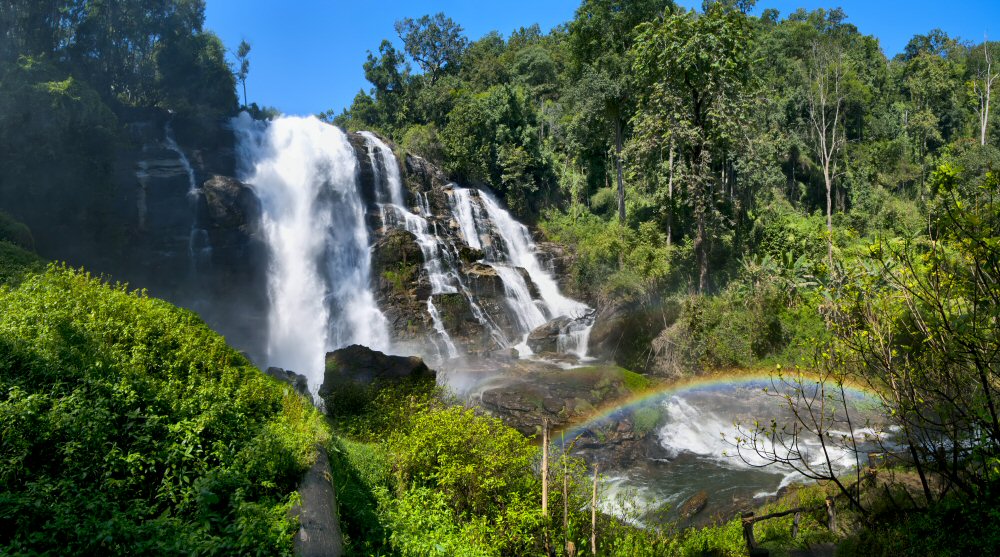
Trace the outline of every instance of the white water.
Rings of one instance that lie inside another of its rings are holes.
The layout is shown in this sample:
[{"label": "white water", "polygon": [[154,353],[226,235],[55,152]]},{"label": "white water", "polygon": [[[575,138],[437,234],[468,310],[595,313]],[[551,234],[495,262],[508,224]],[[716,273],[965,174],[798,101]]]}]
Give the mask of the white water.
[{"label": "white water", "polygon": [[[450,199],[453,217],[457,222],[463,239],[469,247],[483,251],[485,261],[496,270],[504,285],[507,303],[514,315],[523,339],[516,347],[523,358],[533,355],[524,340],[531,331],[549,320],[559,317],[568,317],[575,320],[588,316],[592,310],[584,304],[562,295],[554,278],[541,264],[537,256],[537,248],[527,227],[515,220],[488,192],[454,187]],[[556,346],[560,352],[573,354],[582,359],[586,358],[592,320],[573,321],[560,335]],[[538,290],[541,300],[532,300],[529,287],[517,267],[523,268]]]},{"label": "white water", "polygon": [[322,383],[325,352],[357,342],[378,350],[388,350],[390,343],[387,324],[370,291],[370,250],[363,205],[358,192],[358,167],[353,149],[342,131],[315,118],[282,117],[269,122],[254,122],[245,112],[233,120],[241,163],[241,179],[252,186],[262,203],[262,223],[271,256],[268,278],[270,304],[267,354],[269,364],[305,374],[314,393]]},{"label": "white water", "polygon": [[[439,360],[445,357],[452,359],[458,357],[458,350],[446,329],[433,302],[434,295],[458,293],[460,281],[452,263],[446,259],[447,252],[436,231],[432,234],[428,219],[431,215],[426,198],[420,204],[421,217],[405,208],[403,187],[397,159],[391,149],[375,135],[369,132],[360,132],[365,139],[375,181],[376,199],[384,226],[399,226],[414,235],[423,257],[425,271],[431,286],[431,293],[427,301],[427,310],[438,338],[433,340],[438,353]],[[442,354],[439,342],[444,345],[447,354]]]},{"label": "white water", "polygon": [[[695,393],[671,396],[662,402],[666,422],[658,432],[659,442],[673,459],[686,452],[701,457],[723,467],[738,470],[746,470],[763,466],[771,462],[756,452],[752,446],[743,446],[738,453],[735,446],[738,421],[743,431],[754,428],[751,416],[769,412],[773,413],[780,429],[782,425],[795,423],[781,402],[754,389],[723,393]],[[827,441],[825,450],[816,437],[805,434],[799,437],[795,448],[804,460],[798,467],[808,466],[818,470],[825,470],[827,456],[835,473],[844,474],[856,466],[856,455],[841,438],[842,434],[847,439],[853,437],[860,447],[871,442],[877,434],[871,427],[856,427],[852,433],[831,431],[833,439]],[[782,477],[777,490],[803,478],[800,474],[787,465],[771,464],[766,470]],[[788,453],[781,446],[775,447],[770,440],[758,439],[759,446],[766,453],[777,453],[780,457]],[[777,491],[756,493],[760,496],[773,495]]]},{"label": "white water", "polygon": [[167,122],[164,127],[164,146],[169,150],[175,153],[188,178],[188,188],[187,193],[192,209],[192,226],[189,234],[188,247],[191,272],[195,276],[202,267],[204,263],[210,260],[212,253],[212,248],[209,240],[208,231],[198,227],[197,210],[197,198],[199,191],[194,170],[189,160],[176,141],[170,122]]}]

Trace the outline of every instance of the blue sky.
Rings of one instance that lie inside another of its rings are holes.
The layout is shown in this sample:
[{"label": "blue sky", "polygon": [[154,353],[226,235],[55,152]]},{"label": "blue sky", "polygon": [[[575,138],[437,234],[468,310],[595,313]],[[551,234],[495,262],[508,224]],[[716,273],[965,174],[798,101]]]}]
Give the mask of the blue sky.
[{"label": "blue sky", "polygon": [[[376,50],[383,38],[396,39],[393,23],[398,19],[442,11],[461,25],[472,40],[494,29],[506,35],[512,30],[537,23],[546,31],[571,19],[580,0],[441,1],[433,2],[424,0],[367,2],[339,0],[207,0],[207,27],[217,33],[231,50],[244,38],[252,44],[251,67],[247,87],[250,102],[272,106],[290,114],[312,114],[332,108],[338,112],[349,104],[359,89],[368,89],[362,69],[367,50]],[[891,56],[901,51],[911,36],[937,27],[965,39],[981,40],[985,31],[1000,40],[1000,0],[829,0],[759,0],[755,13],[774,7],[784,16],[801,6],[807,9],[842,7],[861,32],[878,36],[884,52]],[[700,8],[702,0],[679,0],[680,5]]]}]

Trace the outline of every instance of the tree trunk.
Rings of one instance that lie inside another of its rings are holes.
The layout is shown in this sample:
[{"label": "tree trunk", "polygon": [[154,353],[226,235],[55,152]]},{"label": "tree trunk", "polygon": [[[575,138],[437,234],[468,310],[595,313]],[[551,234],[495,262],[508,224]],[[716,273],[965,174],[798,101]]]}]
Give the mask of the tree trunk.
[{"label": "tree trunk", "polygon": [[698,211],[697,218],[697,231],[694,245],[698,261],[698,294],[704,293],[706,287],[708,267],[707,252],[705,237],[705,208],[703,207]]},{"label": "tree trunk", "polygon": [[828,168],[824,168],[824,177],[826,189],[826,202],[827,208],[826,212],[827,228],[828,256],[828,265],[830,270],[832,271],[833,265],[833,240],[832,217],[832,181]]},{"label": "tree trunk", "polygon": [[597,493],[598,471],[598,467],[595,463],[594,472],[592,504],[592,517],[591,548],[591,553],[595,556],[597,555],[596,532],[597,505]]},{"label": "tree trunk", "polygon": [[625,200],[625,195],[623,179],[623,173],[621,156],[622,146],[622,137],[621,120],[620,116],[615,116],[615,133],[616,149],[615,160],[617,176],[618,206],[619,220],[620,224],[624,225],[626,221]]},{"label": "tree trunk", "polygon": [[672,242],[673,206],[673,190],[674,168],[674,147],[673,140],[672,138],[670,143],[669,162],[668,193],[667,222],[667,227],[666,236],[668,248]]}]

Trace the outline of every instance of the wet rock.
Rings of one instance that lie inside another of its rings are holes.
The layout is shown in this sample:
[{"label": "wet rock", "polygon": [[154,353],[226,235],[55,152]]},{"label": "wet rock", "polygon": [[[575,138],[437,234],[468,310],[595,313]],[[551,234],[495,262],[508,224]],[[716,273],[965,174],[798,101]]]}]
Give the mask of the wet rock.
[{"label": "wet rock", "polygon": [[527,345],[536,353],[557,352],[558,338],[574,319],[567,316],[563,316],[552,320],[544,324],[530,332],[527,338]]},{"label": "wet rock", "polygon": [[306,377],[291,371],[276,367],[269,367],[265,372],[266,374],[292,386],[297,393],[308,398],[311,398]]},{"label": "wet rock", "polygon": [[402,356],[388,355],[361,345],[353,345],[327,353],[323,385],[319,388],[321,396],[339,384],[348,383],[356,383],[368,385],[378,382],[390,382],[411,379],[433,379],[435,375],[419,356]]},{"label": "wet rock", "polygon": [[230,176],[214,175],[204,182],[200,189],[204,202],[204,220],[213,229],[239,231],[248,235],[256,232],[261,215],[261,208],[260,201],[249,186]]},{"label": "wet rock", "polygon": [[615,366],[591,366],[573,369],[562,369],[556,366],[539,362],[521,360],[512,365],[520,368],[519,374],[483,391],[480,396],[481,406],[527,436],[538,432],[543,419],[548,419],[551,428],[559,429],[592,413],[594,409],[629,397],[631,393],[625,383],[623,371]]},{"label": "wet rock", "polygon": [[678,509],[678,514],[682,520],[689,520],[702,511],[706,506],[709,499],[709,494],[703,490],[698,492],[685,501]]}]

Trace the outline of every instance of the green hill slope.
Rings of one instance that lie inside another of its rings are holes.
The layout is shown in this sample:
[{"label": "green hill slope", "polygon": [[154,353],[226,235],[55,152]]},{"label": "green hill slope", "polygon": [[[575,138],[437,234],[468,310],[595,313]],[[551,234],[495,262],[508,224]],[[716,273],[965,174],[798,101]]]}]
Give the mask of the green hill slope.
[{"label": "green hill slope", "polygon": [[288,516],[299,478],[314,457],[313,447],[328,437],[320,415],[291,389],[262,374],[192,313],[119,286],[109,286],[83,272],[51,265],[46,271],[32,254],[0,240],[0,554],[99,554],[103,555],[290,554],[295,524]]}]

